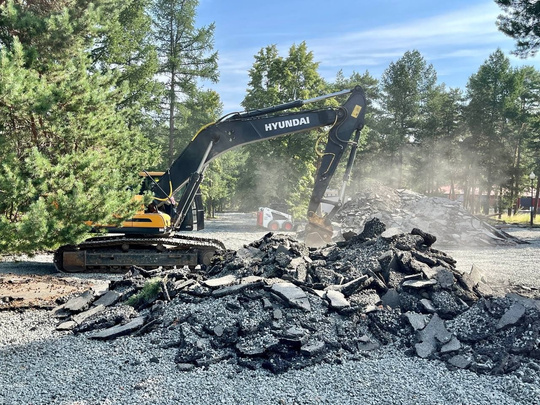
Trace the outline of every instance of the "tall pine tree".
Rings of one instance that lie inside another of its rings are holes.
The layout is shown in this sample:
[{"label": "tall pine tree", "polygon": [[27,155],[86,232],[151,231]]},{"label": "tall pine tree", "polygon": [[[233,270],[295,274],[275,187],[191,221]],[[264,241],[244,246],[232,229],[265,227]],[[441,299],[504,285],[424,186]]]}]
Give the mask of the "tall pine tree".
[{"label": "tall pine tree", "polygon": [[61,244],[75,243],[87,237],[89,229],[83,222],[88,220],[100,223],[114,223],[132,214],[138,207],[131,200],[139,185],[138,171],[155,163],[155,157],[139,132],[127,128],[125,116],[116,108],[125,95],[116,85],[117,76],[108,72],[92,72],[89,54],[98,27],[103,24],[100,8],[83,1],[72,4],[67,8],[36,9],[32,4],[9,1],[0,7],[4,25],[0,63],[0,205],[0,252],[25,252],[54,248]]},{"label": "tall pine tree", "polygon": [[[244,172],[238,183],[237,194],[243,196],[245,207],[253,209],[261,205],[268,205],[273,202],[280,203],[288,203],[295,215],[304,216],[312,188],[316,154],[315,147],[317,136],[316,131],[310,133],[302,133],[270,140],[245,147],[248,155]],[[318,72],[318,63],[314,61],[314,56],[305,43],[291,46],[286,57],[280,57],[276,46],[272,45],[260,50],[249,73],[250,78],[248,91],[242,105],[247,109],[254,109],[283,103],[297,99],[307,99],[326,93],[325,84]]]},{"label": "tall pine tree", "polygon": [[218,78],[217,63],[218,55],[213,49],[214,24],[197,29],[196,24],[196,11],[198,4],[198,0],[154,0],[152,11],[154,18],[154,39],[156,43],[160,65],[159,72],[166,79],[166,110],[168,114],[168,161],[169,165],[175,159],[178,148],[175,144],[175,138],[179,135],[175,129],[175,119],[178,113],[178,103],[189,97],[197,88],[197,79],[208,79],[216,82]]}]

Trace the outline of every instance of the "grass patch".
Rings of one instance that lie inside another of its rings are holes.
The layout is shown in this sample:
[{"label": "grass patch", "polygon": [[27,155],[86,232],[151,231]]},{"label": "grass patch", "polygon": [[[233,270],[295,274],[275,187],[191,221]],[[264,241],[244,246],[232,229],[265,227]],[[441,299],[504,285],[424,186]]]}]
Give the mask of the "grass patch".
[{"label": "grass patch", "polygon": [[126,302],[127,305],[134,307],[138,307],[144,304],[152,302],[156,299],[160,292],[162,279],[158,277],[148,280],[140,291],[129,298]]},{"label": "grass patch", "polygon": [[[506,215],[502,215],[500,219],[501,220],[507,223],[520,224],[526,225],[530,224],[530,213],[519,213],[510,216]],[[534,222],[536,222],[536,218],[535,217]],[[540,221],[540,218],[537,219]],[[498,217],[494,217],[497,218],[498,220]]]}]

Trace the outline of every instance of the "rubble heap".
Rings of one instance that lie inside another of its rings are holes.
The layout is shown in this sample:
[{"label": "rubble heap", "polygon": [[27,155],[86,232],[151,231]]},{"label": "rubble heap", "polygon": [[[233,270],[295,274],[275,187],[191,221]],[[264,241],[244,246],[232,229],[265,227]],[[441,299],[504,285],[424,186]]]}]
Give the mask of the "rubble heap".
[{"label": "rubble heap", "polygon": [[475,246],[519,243],[520,241],[504,232],[498,230],[466,211],[460,202],[440,197],[429,197],[404,189],[394,189],[375,182],[366,182],[362,187],[362,191],[357,193],[351,200],[345,203],[334,219],[340,224],[344,232],[361,229],[368,220],[377,217],[389,227],[396,227],[403,230],[418,228],[435,235],[441,244],[447,246]]},{"label": "rubble heap", "polygon": [[176,349],[176,361],[180,370],[187,370],[225,360],[250,368],[265,368],[277,373],[323,361],[337,362],[347,358],[359,358],[385,344],[394,343],[412,355],[445,361],[452,368],[465,368],[484,373],[507,373],[522,367],[538,370],[540,317],[539,301],[515,295],[495,298],[477,268],[467,275],[456,271],[453,258],[431,247],[434,237],[419,230],[406,234],[387,229],[376,218],[366,224],[364,231],[345,242],[319,249],[311,249],[289,236],[269,234],[237,251],[228,251],[216,258],[208,269],[191,272],[187,270],[150,271],[134,268],[120,281],[112,282],[108,291],[97,294],[91,290],[60,305],[53,312],[59,319],[58,329],[84,333],[91,339],[109,339],[124,335],[150,333],[156,345]]}]

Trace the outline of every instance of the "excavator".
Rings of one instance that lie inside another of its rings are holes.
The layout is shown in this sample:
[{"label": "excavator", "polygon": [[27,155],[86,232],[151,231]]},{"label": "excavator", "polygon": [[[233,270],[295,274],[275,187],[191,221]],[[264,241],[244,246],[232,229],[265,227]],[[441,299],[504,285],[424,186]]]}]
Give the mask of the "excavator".
[{"label": "excavator", "polygon": [[[54,254],[54,263],[60,272],[124,272],[133,265],[145,268],[163,267],[168,268],[188,266],[208,265],[216,252],[225,248],[222,241],[186,235],[184,231],[204,229],[204,209],[199,187],[203,179],[205,168],[216,158],[229,150],[248,144],[296,133],[322,128],[329,128],[328,137],[324,152],[320,153],[320,160],[307,213],[308,222],[305,229],[306,243],[311,246],[322,246],[331,241],[333,233],[331,220],[340,207],[355,159],[360,133],[364,125],[366,102],[364,91],[359,85],[350,90],[345,90],[305,100],[297,100],[282,104],[249,111],[231,113],[200,129],[185,148],[165,172],[142,171],[143,182],[138,198],[142,201],[144,193],[152,193],[153,200],[131,218],[127,219],[118,226],[104,226],[88,223],[103,234],[88,239],[78,245],[61,246]],[[349,144],[351,146],[338,201],[326,201],[323,196]],[[300,110],[302,106],[345,95],[349,96],[341,106]],[[331,212],[321,216],[319,207],[322,202],[333,205]]]}]

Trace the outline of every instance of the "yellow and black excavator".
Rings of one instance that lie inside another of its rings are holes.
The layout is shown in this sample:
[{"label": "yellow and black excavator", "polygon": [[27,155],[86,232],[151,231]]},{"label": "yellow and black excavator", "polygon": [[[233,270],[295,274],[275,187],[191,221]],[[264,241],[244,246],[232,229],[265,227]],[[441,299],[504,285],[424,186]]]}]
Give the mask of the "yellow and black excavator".
[{"label": "yellow and black excavator", "polygon": [[[76,246],[63,246],[55,252],[54,262],[58,270],[69,272],[100,271],[121,272],[134,265],[146,268],[207,265],[216,251],[225,248],[221,241],[190,236],[181,231],[199,230],[204,229],[204,212],[201,195],[198,191],[203,178],[204,171],[210,162],[225,152],[247,144],[319,128],[330,127],[327,143],[321,157],[307,214],[306,241],[308,245],[322,245],[331,241],[332,233],[331,219],[340,207],[355,158],[360,132],[364,125],[366,102],[364,91],[359,85],[351,90],[346,90],[306,100],[299,100],[256,110],[230,114],[200,129],[166,172],[142,172],[143,180],[140,196],[149,191],[153,194],[153,201],[140,212],[117,227],[104,227],[108,234],[91,238]],[[324,194],[348,145],[351,146],[340,197],[337,202],[324,200]],[[341,106],[289,112],[284,112],[312,103],[348,94],[348,98]],[[324,216],[318,215],[318,208],[322,202],[333,204],[333,210]]]}]

